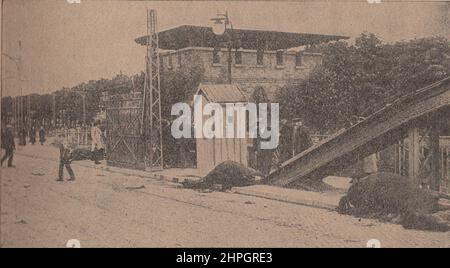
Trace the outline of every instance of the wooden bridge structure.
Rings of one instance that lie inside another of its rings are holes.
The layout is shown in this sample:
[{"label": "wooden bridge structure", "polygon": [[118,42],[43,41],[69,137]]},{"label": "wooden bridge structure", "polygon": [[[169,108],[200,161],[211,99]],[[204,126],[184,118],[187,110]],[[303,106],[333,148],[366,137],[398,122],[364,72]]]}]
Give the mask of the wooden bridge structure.
[{"label": "wooden bridge structure", "polygon": [[443,165],[443,161],[448,162],[448,155],[442,156],[439,146],[439,135],[440,126],[450,118],[450,77],[448,77],[403,97],[390,104],[359,123],[335,134],[281,164],[279,168],[271,172],[268,177],[269,184],[284,186],[306,179],[320,179],[326,176],[340,171],[361,159],[405,140],[408,144],[407,159],[407,175],[418,183],[420,169],[424,162],[421,156],[420,144],[426,136],[428,152],[426,158],[431,172],[429,187],[434,190],[439,190],[440,177],[446,173],[440,170],[444,167],[448,169],[448,165]]}]

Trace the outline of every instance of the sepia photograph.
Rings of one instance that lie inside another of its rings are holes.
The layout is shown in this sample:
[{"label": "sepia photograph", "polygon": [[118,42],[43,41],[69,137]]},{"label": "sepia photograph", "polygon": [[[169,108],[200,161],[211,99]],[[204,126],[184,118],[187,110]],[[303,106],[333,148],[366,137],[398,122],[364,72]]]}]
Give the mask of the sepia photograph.
[{"label": "sepia photograph", "polygon": [[[330,1],[205,1],[48,0],[1,0],[1,158],[0,181],[0,248],[195,248],[199,250],[174,255],[170,262],[201,264],[274,262],[273,248],[450,248],[450,1],[340,0]],[[205,254],[207,248],[247,249],[238,253]]]}]

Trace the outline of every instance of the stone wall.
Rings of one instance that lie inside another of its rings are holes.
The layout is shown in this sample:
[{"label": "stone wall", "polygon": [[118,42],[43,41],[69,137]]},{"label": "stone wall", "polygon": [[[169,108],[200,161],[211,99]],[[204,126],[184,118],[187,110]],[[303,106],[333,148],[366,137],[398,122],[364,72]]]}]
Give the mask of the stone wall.
[{"label": "stone wall", "polygon": [[[322,55],[318,53],[312,53],[302,52],[298,63],[296,59],[298,52],[290,51],[283,51],[283,64],[277,66],[276,51],[264,51],[263,65],[257,65],[257,52],[254,50],[240,50],[242,60],[242,64],[235,64],[235,52],[233,49],[232,60],[232,82],[237,83],[249,98],[250,98],[255,88],[260,86],[264,88],[270,99],[274,100],[277,91],[283,86],[289,83],[298,82],[305,79],[316,66],[322,62]],[[175,70],[187,65],[198,64],[204,67],[205,73],[205,81],[202,83],[214,83],[216,84],[227,83],[228,71],[228,52],[225,48],[219,51],[220,63],[213,63],[213,48],[190,47],[175,51],[165,52],[160,55],[163,69],[170,69]]]}]

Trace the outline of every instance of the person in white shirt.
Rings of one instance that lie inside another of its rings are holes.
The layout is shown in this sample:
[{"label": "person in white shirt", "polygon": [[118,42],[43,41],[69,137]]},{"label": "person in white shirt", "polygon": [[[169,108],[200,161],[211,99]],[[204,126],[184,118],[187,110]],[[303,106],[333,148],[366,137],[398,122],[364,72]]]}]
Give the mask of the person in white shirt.
[{"label": "person in white shirt", "polygon": [[96,121],[92,127],[91,128],[91,140],[92,138],[91,149],[92,155],[95,162],[95,164],[100,164],[99,160],[104,152],[104,145],[103,141],[102,132],[99,127],[99,121]]}]

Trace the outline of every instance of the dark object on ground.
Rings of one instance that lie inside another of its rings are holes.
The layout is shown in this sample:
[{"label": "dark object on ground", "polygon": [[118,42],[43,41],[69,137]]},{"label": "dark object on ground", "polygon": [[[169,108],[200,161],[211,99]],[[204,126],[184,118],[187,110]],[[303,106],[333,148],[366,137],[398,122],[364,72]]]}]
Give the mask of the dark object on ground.
[{"label": "dark object on ground", "polygon": [[397,175],[392,173],[381,172],[370,175],[355,183],[349,189],[347,195],[341,198],[338,208],[338,212],[342,214],[350,214],[359,217],[367,217],[376,218],[384,220],[393,216],[400,216],[400,223],[406,228],[411,228],[423,230],[445,231],[449,229],[448,225],[440,222],[429,214],[439,211],[438,197],[434,195],[428,190],[422,189],[412,184],[409,178]]},{"label": "dark object on ground", "polygon": [[198,181],[192,181],[186,180],[182,183],[185,188],[198,189],[215,189],[214,185],[222,185],[222,190],[229,190],[235,186],[244,186],[255,185],[255,176],[261,176],[260,173],[252,169],[246,167],[236,162],[232,161],[225,161],[217,166],[205,176],[205,177]]},{"label": "dark object on ground", "polygon": [[133,186],[125,187],[125,189],[130,190],[134,190],[143,189],[146,187],[143,185],[139,185],[141,186]]},{"label": "dark object on ground", "polygon": [[92,160],[94,158],[92,153],[89,149],[77,148],[71,152],[71,156],[70,157],[71,161]]}]

